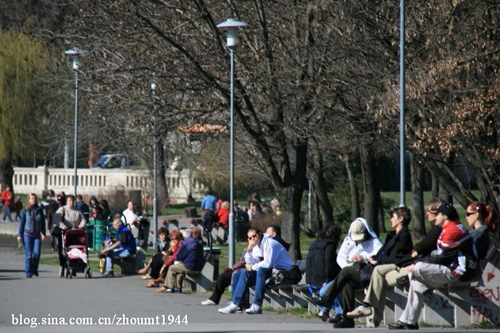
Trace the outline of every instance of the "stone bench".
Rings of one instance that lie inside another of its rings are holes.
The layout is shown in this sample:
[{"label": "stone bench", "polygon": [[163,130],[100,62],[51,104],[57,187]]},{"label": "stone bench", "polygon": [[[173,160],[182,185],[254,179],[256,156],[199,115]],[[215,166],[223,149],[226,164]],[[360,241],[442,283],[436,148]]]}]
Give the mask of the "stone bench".
[{"label": "stone bench", "polygon": [[[488,253],[487,259],[480,262],[480,273],[476,281],[454,283],[438,289],[429,291],[424,298],[424,306],[419,321],[431,326],[451,326],[457,328],[484,323],[490,323],[496,325],[500,325],[500,250],[492,247]],[[299,307],[307,307],[309,313],[319,313],[319,307],[310,302],[312,295],[304,281],[305,274],[300,284],[285,286],[279,286],[265,291],[263,306],[277,309]],[[386,305],[384,311],[384,324],[395,323],[399,318],[406,305],[407,297],[407,290],[397,286],[388,290]],[[364,297],[364,290],[359,289],[356,293],[356,301],[361,302]],[[250,289],[250,295],[253,296],[253,289]]]},{"label": "stone bench", "polygon": [[214,280],[215,264],[215,256],[209,253],[204,253],[204,260],[205,262],[201,271],[193,271],[186,273],[183,283],[184,287],[190,288],[192,292],[200,292],[204,293],[210,291],[212,288],[212,281]]},{"label": "stone bench", "polygon": [[138,247],[135,254],[129,257],[119,257],[117,256],[113,257],[113,264],[120,267],[120,274],[127,275],[132,275],[137,274],[137,270],[138,270],[144,267],[144,263],[146,255],[146,253],[144,249]]},{"label": "stone bench", "polygon": [[[477,277],[477,281],[452,283],[444,287],[426,292],[424,299],[424,306],[419,321],[434,326],[452,326],[456,328],[473,325],[478,325],[484,322],[499,325],[500,303],[500,250],[491,247],[486,260],[480,261],[480,273]],[[389,324],[398,320],[406,305],[407,291],[398,287],[388,290],[386,307],[384,311],[384,321]]]}]

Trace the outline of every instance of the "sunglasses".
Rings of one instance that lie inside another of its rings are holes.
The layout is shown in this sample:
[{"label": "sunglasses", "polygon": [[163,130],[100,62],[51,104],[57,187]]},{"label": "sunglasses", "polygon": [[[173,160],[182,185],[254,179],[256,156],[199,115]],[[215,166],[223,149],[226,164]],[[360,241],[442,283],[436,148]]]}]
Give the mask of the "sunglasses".
[{"label": "sunglasses", "polygon": [[257,234],[255,234],[249,237],[248,236],[248,240],[250,240],[257,237]]},{"label": "sunglasses", "polygon": [[476,213],[477,212],[466,212],[466,216],[468,217]]},{"label": "sunglasses", "polygon": [[178,240],[178,238],[173,238],[170,240]]}]

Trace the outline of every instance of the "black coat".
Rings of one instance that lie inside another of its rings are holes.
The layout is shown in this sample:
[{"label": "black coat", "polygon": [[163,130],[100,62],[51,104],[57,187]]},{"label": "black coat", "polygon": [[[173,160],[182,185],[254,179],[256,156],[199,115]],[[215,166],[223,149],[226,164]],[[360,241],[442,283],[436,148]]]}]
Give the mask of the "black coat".
[{"label": "black coat", "polygon": [[410,233],[407,227],[404,227],[396,234],[395,230],[388,233],[384,244],[377,254],[374,258],[377,262],[377,265],[388,264],[397,264],[398,260],[403,256],[408,255],[412,251],[413,247],[412,238]]},{"label": "black coat", "polygon": [[322,240],[317,240],[310,245],[306,264],[306,282],[309,284],[320,286],[324,283],[334,280],[341,269],[337,262],[337,255],[336,253],[337,245],[332,239],[324,239]]}]

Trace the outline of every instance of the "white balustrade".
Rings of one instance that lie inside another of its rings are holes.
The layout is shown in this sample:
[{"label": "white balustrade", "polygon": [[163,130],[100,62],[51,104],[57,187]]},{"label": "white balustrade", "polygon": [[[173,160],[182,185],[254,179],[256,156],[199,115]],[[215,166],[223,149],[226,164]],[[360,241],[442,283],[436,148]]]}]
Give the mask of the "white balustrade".
[{"label": "white balustrade", "polygon": [[[91,169],[78,169],[78,194],[85,196],[95,195],[101,197],[114,193],[118,190],[128,191],[133,190],[141,190],[144,196],[151,196],[153,190],[152,175],[148,170],[140,169],[107,169],[93,168]],[[64,191],[67,195],[73,193],[74,187],[74,169],[38,167],[34,168],[14,167],[14,173],[13,182],[15,193],[25,194],[32,193],[39,195],[45,190],[53,189],[56,192]],[[182,203],[186,202],[190,191],[195,200],[201,200],[205,194],[206,190],[203,185],[192,179],[191,173],[187,170],[177,171],[167,170],[166,178],[170,201],[173,203]]]}]

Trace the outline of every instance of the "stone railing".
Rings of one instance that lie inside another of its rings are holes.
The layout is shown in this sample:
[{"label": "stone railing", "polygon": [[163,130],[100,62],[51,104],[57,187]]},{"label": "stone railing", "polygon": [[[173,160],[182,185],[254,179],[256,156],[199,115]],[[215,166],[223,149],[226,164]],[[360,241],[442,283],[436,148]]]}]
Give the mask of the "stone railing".
[{"label": "stone railing", "polygon": [[[153,190],[152,175],[148,170],[140,169],[102,169],[98,168],[86,169],[78,169],[78,182],[77,193],[86,196],[94,195],[102,197],[117,191],[141,190],[143,197],[150,197]],[[13,182],[15,193],[25,194],[32,193],[39,195],[45,190],[53,189],[56,193],[63,190],[66,194],[72,194],[74,190],[74,170],[70,169],[41,167],[35,168],[30,168],[14,167],[14,173]],[[195,200],[200,200],[204,195],[206,190],[201,184],[193,180],[189,170],[175,171],[167,170],[166,178],[167,180],[167,186],[171,203],[183,203],[187,201],[187,198],[190,192]]]}]

